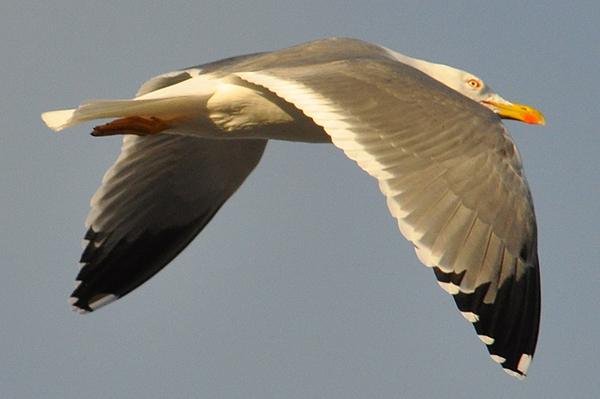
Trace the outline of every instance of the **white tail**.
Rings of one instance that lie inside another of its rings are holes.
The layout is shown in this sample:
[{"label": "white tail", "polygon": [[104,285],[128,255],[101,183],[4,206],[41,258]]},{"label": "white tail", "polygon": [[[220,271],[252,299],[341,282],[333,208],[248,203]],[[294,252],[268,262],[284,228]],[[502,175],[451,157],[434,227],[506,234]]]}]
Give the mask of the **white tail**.
[{"label": "white tail", "polygon": [[73,125],[69,122],[73,119],[72,118],[75,111],[73,108],[68,110],[63,110],[53,111],[42,113],[41,117],[48,127],[56,131],[59,131]]},{"label": "white tail", "polygon": [[205,101],[197,97],[182,96],[182,97],[161,98],[140,100],[136,99],[132,100],[89,100],[84,102],[76,109],[45,112],[41,116],[47,126],[56,131],[59,131],[87,121],[104,118],[116,118],[132,116],[151,116],[167,118],[179,115],[185,111],[205,105]]}]

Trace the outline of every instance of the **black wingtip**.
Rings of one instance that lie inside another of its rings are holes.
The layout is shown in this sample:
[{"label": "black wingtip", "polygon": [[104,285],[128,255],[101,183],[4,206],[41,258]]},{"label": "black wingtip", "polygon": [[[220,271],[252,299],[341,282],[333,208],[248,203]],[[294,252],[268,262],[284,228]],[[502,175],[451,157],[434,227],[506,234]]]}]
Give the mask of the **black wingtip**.
[{"label": "black wingtip", "polygon": [[534,355],[539,329],[541,306],[540,281],[537,259],[533,259],[533,265],[526,268],[521,278],[507,279],[499,288],[493,303],[485,303],[484,299],[490,287],[491,283],[482,284],[470,293],[461,292],[458,288],[465,273],[445,273],[435,266],[434,272],[439,282],[456,287],[456,292],[452,292],[456,304],[464,317],[473,324],[479,338],[486,344],[492,359],[501,365],[507,373],[520,379],[524,378],[528,370]]},{"label": "black wingtip", "polygon": [[106,293],[98,294],[91,298],[87,300],[82,299],[77,297],[78,293],[77,288],[69,299],[69,301],[72,310],[78,313],[83,314],[89,313],[99,308],[107,305],[115,301],[119,298],[117,295],[113,294]]},{"label": "black wingtip", "polygon": [[85,239],[89,241],[81,257],[82,267],[77,277],[78,286],[73,292],[69,301],[74,309],[81,313],[91,312],[109,304],[124,296],[145,282],[157,273],[188,245],[191,241],[208,222],[219,208],[220,204],[186,225],[169,228],[156,233],[147,231],[131,240],[125,237],[108,247],[106,243],[109,237],[107,233],[97,232],[90,228],[85,235]]}]

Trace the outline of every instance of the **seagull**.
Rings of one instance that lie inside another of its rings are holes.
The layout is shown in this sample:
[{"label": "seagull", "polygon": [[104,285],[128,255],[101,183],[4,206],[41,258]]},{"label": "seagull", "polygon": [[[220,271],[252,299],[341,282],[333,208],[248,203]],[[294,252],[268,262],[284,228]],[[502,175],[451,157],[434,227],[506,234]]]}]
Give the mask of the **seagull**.
[{"label": "seagull", "polygon": [[269,139],[316,143],[332,143],[376,179],[402,234],[413,243],[419,261],[432,269],[440,286],[452,295],[461,314],[474,325],[477,336],[485,343],[492,358],[511,375],[523,380],[533,358],[539,330],[541,298],[536,222],[532,198],[518,152],[501,119],[511,119],[532,124],[546,124],[543,115],[533,108],[505,101],[476,76],[452,67],[411,58],[377,45],[343,37],[310,42],[281,50],[234,57],[158,76],[144,83],[133,100],[87,100],[76,109],[45,112],[41,117],[55,132],[91,120],[113,117],[112,121],[94,128],[93,136],[124,135],[122,151],[115,164],[106,172],[101,187],[92,198],[76,287],[69,300],[74,309],[82,313],[91,312],[128,294],[161,270],[189,244],[256,167]]}]

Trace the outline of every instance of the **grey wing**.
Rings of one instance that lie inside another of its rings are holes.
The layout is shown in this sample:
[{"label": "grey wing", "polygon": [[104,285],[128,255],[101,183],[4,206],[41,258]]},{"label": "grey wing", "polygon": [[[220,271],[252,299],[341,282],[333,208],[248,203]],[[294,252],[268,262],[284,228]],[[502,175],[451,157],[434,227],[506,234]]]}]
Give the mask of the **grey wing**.
[{"label": "grey wing", "polygon": [[473,323],[479,337],[486,344],[492,357],[510,373],[522,378],[526,372],[534,352],[538,334],[540,311],[540,290],[536,224],[532,201],[515,147],[499,118],[489,110],[408,66],[380,58],[366,58],[325,63],[317,66],[273,69],[257,72],[237,72],[243,80],[265,87],[296,106],[326,130],[334,143],[365,170],[379,180],[381,191],[386,195],[390,211],[398,220],[400,230],[412,242],[421,261],[433,269],[441,286],[453,296],[463,316]]},{"label": "grey wing", "polygon": [[197,68],[191,68],[189,69],[166,73],[155,77],[149,80],[143,84],[136,94],[136,97],[158,90],[165,87],[177,84],[198,75],[201,70]]},{"label": "grey wing", "polygon": [[102,186],[92,199],[92,210],[85,224],[89,227],[85,236],[86,244],[80,261],[82,266],[77,278],[79,284],[72,294],[70,301],[75,309],[83,312],[94,310],[127,294],[158,272],[189,244],[211,219],[229,197],[238,189],[260,160],[266,145],[267,140],[214,140],[178,135],[166,134],[146,137],[126,136],[120,157],[105,175]]}]

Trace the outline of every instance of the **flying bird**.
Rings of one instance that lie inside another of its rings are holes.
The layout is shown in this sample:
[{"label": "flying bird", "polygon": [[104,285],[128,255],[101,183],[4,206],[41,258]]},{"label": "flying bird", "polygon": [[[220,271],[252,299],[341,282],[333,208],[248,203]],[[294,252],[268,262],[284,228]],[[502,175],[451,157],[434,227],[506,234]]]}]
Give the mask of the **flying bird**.
[{"label": "flying bird", "polygon": [[478,337],[486,344],[491,357],[510,374],[523,379],[533,358],[539,329],[541,302],[536,220],[532,199],[517,150],[501,119],[512,119],[533,124],[545,124],[540,111],[504,100],[479,78],[461,70],[404,56],[386,48],[354,39],[336,38],[311,42],[278,51],[238,56],[158,76],[145,83],[132,100],[87,100],[76,109],[47,112],[41,115],[47,126],[57,131],[94,119],[118,118],[94,128],[93,136],[125,135],[119,160],[106,172],[101,187],[92,198],[77,285],[69,300],[75,311],[91,312],[131,292],[163,268],[191,242],[258,164],[269,139],[333,144],[376,179],[402,234],[413,243],[419,260],[432,269],[441,287],[452,295],[461,314],[474,325]]}]

